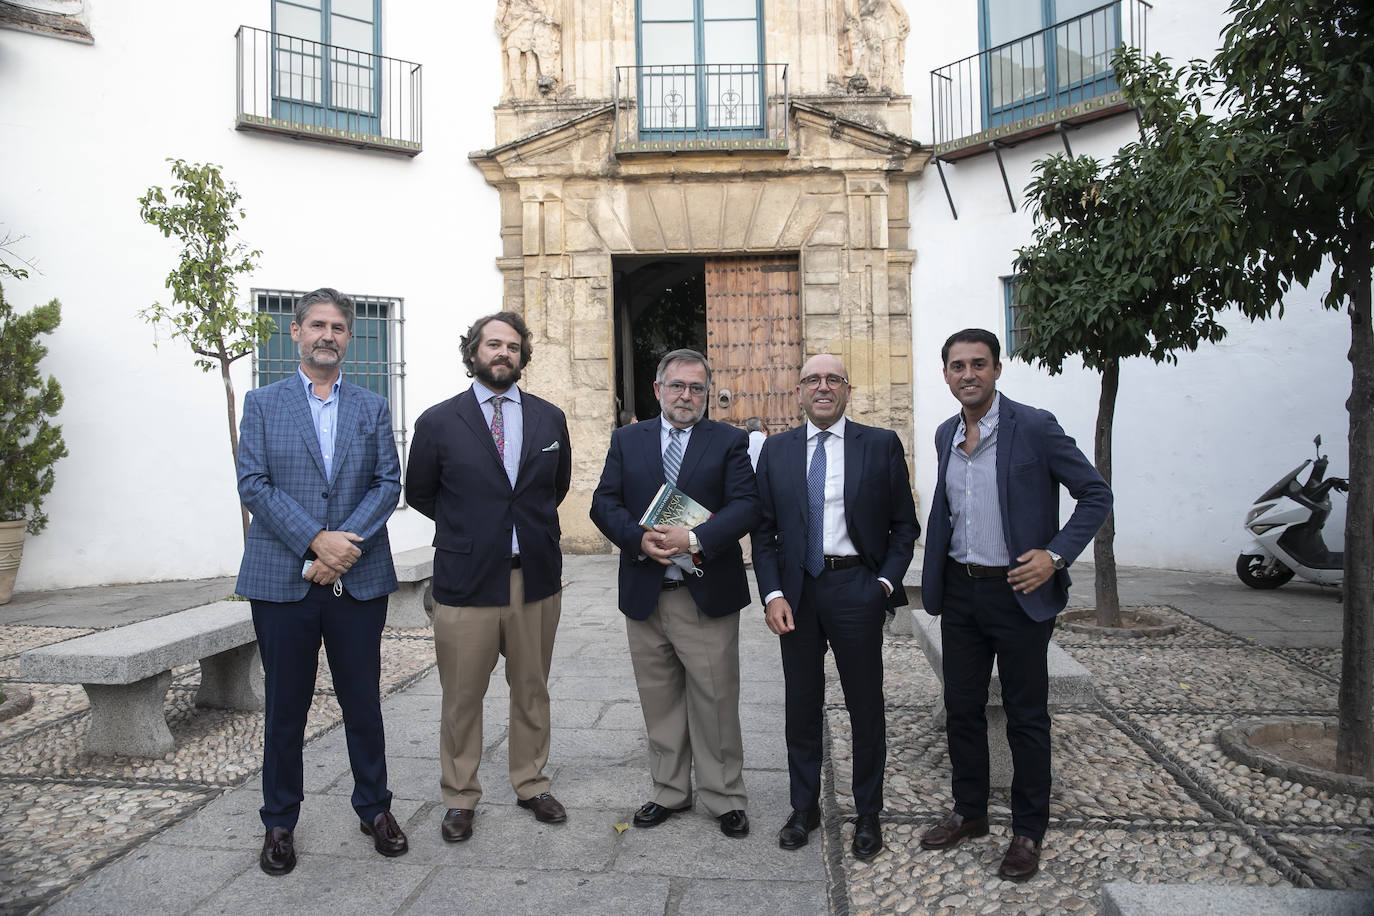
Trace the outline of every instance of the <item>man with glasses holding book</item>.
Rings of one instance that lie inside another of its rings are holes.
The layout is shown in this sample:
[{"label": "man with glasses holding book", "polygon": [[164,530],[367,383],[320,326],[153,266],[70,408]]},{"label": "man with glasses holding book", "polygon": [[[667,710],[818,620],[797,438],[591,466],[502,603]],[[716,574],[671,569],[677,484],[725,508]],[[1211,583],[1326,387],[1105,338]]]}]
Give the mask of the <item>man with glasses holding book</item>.
[{"label": "man with glasses holding book", "polygon": [[851,389],[843,362],[832,354],[817,354],[805,362],[796,392],[807,423],[766,440],[757,466],[762,518],[754,536],[754,567],[769,629],[780,637],[785,684],[785,714],[792,812],[779,833],[781,849],[802,848],[820,822],[819,805],[826,651],[833,652],[851,722],[855,827],[851,851],[860,859],[873,858],[883,847],[879,820],[886,753],[882,663],[882,628],[888,609],[908,603],[902,585],[919,531],[903,447],[894,432],[855,423],[844,416]]},{"label": "man with glasses holding book", "polygon": [[[704,418],[711,381],[710,363],[697,351],[683,349],[667,352],[658,365],[654,387],[662,416],[615,429],[589,514],[596,525],[620,549],[619,608],[627,617],[627,636],[648,735],[652,796],[634,815],[634,826],[647,829],[693,807],[693,769],[698,796],[728,838],[748,836],[739,705],[738,611],[751,602],[738,539],[753,528],[758,516],[758,498],[744,430]],[[696,526],[639,523],[666,483],[677,488],[713,515]]]}]

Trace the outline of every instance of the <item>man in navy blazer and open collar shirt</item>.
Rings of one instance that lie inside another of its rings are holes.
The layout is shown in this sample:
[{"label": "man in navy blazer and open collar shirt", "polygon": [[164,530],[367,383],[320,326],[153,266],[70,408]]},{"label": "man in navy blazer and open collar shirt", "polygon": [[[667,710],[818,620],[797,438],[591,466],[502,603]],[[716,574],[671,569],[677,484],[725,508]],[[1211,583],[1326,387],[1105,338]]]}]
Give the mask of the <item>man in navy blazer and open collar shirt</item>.
[{"label": "man in navy blazer and open collar shirt", "polygon": [[252,516],[235,592],[249,599],[265,675],[266,711],[261,819],[267,829],[259,867],[274,877],[289,873],[296,864],[293,834],[303,796],[302,745],[315,685],[319,647],[323,640],[342,713],[355,786],[351,799],[362,828],[382,855],[397,856],[407,852],[407,839],[391,813],[379,692],[381,634],[386,621],[387,595],[397,588],[386,524],[400,497],[400,469],[388,405],[382,396],[342,380],[341,367],[351,337],[355,313],[352,299],[324,287],[300,298],[290,330],[302,356],[298,373],[246,394],[237,458],[238,492]]},{"label": "man in navy blazer and open collar shirt", "polygon": [[[1066,606],[1070,581],[1066,567],[1081,553],[1111,511],[1111,489],[1049,412],[1015,402],[997,393],[1000,346],[995,335],[983,329],[967,329],[951,335],[941,350],[945,381],[963,409],[936,429],[937,484],[931,500],[922,578],[922,599],[926,612],[941,616],[945,697],[954,807],[945,820],[922,835],[922,848],[943,849],[988,832],[989,763],[985,709],[994,656],[998,667],[1013,765],[1011,796],[1013,837],[997,874],[1004,879],[1024,880],[1036,873],[1049,815],[1051,775],[1047,653],[1056,615]],[[1062,528],[1059,523],[1060,486],[1076,500],[1074,511]]]}]

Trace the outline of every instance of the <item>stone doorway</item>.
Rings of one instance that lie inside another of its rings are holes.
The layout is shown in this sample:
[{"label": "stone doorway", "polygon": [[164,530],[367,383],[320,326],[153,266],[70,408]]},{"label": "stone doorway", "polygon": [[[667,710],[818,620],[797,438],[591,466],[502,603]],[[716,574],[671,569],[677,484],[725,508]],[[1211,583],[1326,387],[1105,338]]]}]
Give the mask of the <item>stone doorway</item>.
[{"label": "stone doorway", "polygon": [[673,257],[669,258],[614,258],[612,264],[615,311],[615,339],[617,426],[655,416],[661,411],[652,389],[656,367],[663,355],[673,349],[690,348],[705,353],[707,349],[707,317],[705,288],[706,260],[700,257]]}]

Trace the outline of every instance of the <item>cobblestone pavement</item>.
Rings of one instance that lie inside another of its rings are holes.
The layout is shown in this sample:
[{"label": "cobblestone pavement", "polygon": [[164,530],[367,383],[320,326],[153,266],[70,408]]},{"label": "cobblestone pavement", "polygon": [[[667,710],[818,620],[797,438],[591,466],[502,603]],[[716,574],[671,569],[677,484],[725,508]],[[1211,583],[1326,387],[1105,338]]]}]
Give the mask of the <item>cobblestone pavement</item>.
[{"label": "cobblestone pavement", "polygon": [[[393,782],[414,850],[401,862],[414,887],[379,908],[385,912],[452,911],[453,861],[469,865],[462,874],[487,887],[490,912],[515,911],[510,894],[537,895],[570,912],[675,913],[718,911],[856,914],[1096,912],[1100,885],[1112,881],[1374,889],[1374,801],[1280,781],[1227,760],[1215,743],[1218,730],[1235,720],[1274,712],[1334,718],[1339,650],[1321,646],[1265,647],[1171,608],[1160,612],[1181,626],[1173,635],[1152,639],[1115,638],[1060,631],[1056,637],[1096,678],[1097,702],[1054,717],[1055,790],[1040,876],[1021,885],[994,877],[1011,825],[1005,797],[994,797],[992,833],[949,852],[922,852],[918,835],[951,805],[943,730],[931,721],[940,688],[913,638],[888,634],[884,651],[889,735],[884,851],[868,863],[851,856],[848,722],[833,669],[828,697],[828,747],[821,841],[795,855],[776,850],[775,831],[787,814],[777,649],[753,607],[741,618],[746,756],[754,833],[747,842],[724,842],[699,811],[655,830],[614,835],[615,809],[633,810],[646,786],[642,729],[614,599],[614,557],[571,557],[554,672],[553,788],[574,814],[566,829],[535,829],[503,783],[504,689],[498,670],[488,700],[489,758],[477,838],[456,848],[437,843],[437,687],[428,630],[388,630],[384,638],[384,687]],[[33,708],[0,724],[0,913],[235,910],[284,892],[302,912],[377,910],[371,895],[311,897],[312,884],[269,883],[257,871],[256,776],[261,754],[261,714],[193,709],[197,666],[176,670],[166,709],[178,748],[162,759],[93,758],[80,752],[88,714],[81,687],[18,684],[18,652],[127,620],[119,610],[54,626],[29,595],[23,623],[0,627],[0,685],[33,691]],[[346,886],[364,888],[400,878],[402,867],[362,850],[310,845],[317,794],[347,797],[349,782],[327,663],[323,656],[307,745],[307,803],[301,827],[302,862],[340,862]],[[148,870],[180,846],[187,855],[158,896],[144,890]],[[605,895],[590,907],[568,906],[585,885]],[[1149,571],[1134,570],[1136,590],[1150,590]],[[126,898],[129,873],[144,877]],[[505,847],[480,846],[494,832]]]}]

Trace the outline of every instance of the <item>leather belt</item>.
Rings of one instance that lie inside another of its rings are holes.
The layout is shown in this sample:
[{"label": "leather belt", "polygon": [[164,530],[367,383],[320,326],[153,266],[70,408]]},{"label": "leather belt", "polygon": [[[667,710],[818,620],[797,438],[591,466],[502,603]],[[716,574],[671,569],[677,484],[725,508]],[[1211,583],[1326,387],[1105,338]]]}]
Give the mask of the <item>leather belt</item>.
[{"label": "leather belt", "polygon": [[862,560],[856,555],[851,555],[847,556],[825,556],[823,559],[823,568],[827,570],[842,570],[852,568],[860,565]]},{"label": "leather belt", "polygon": [[666,591],[676,589],[685,585],[685,581],[682,579],[671,579],[665,577],[662,581],[661,590]]},{"label": "leather belt", "polygon": [[984,579],[1005,578],[1008,573],[1008,566],[988,566],[951,560],[952,565],[956,568],[965,573],[968,577],[976,579]]},{"label": "leather belt", "polygon": [[511,561],[510,568],[513,570],[521,568],[521,558],[518,554],[511,557]]}]

